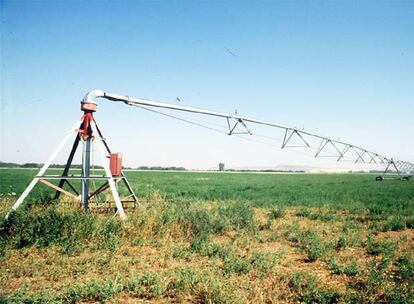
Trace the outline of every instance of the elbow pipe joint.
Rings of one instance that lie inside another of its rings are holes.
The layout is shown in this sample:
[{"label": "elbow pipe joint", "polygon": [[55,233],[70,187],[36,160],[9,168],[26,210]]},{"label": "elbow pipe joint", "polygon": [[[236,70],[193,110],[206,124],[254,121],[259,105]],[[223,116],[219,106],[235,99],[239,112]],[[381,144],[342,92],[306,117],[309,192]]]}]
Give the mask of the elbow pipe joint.
[{"label": "elbow pipe joint", "polygon": [[96,108],[97,104],[97,102],[93,99],[98,98],[104,98],[108,100],[122,102],[128,104],[130,100],[129,96],[124,96],[116,94],[110,93],[105,92],[101,90],[93,90],[91,91],[90,91],[86,94],[81,102],[82,106],[84,104],[93,104]]},{"label": "elbow pipe joint", "polygon": [[84,97],[82,102],[85,103],[91,103],[98,104],[93,100],[96,98],[106,97],[105,96],[105,92],[104,92],[101,90],[91,90],[93,91],[89,91]]},{"label": "elbow pipe joint", "polygon": [[97,108],[97,104],[95,100],[94,101],[95,98],[104,97],[105,95],[105,93],[103,91],[99,90],[92,90],[86,94],[84,98],[81,102],[81,110],[85,112],[96,112]]}]

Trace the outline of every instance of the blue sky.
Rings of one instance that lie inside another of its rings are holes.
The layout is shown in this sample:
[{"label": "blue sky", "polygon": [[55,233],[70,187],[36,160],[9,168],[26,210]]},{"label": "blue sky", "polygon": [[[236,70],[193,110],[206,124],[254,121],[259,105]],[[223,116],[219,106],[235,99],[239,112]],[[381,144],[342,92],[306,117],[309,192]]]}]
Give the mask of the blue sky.
[{"label": "blue sky", "polygon": [[[19,162],[44,162],[48,156],[80,114],[79,102],[85,93],[92,89],[101,89],[116,93],[174,103],[177,96],[186,105],[228,112],[236,110],[240,114],[286,124],[348,141],[399,159],[413,160],[414,70],[414,2],[385,1],[285,2],[189,2],[83,1],[58,2],[6,1],[1,2],[1,141],[0,160]],[[338,166],[334,162],[322,160],[217,134],[143,111],[101,100],[96,116],[113,149],[123,152],[126,165],[180,165],[191,168],[213,168],[220,160],[231,166],[271,166],[283,164],[325,166]],[[63,162],[63,154],[57,161]]]}]

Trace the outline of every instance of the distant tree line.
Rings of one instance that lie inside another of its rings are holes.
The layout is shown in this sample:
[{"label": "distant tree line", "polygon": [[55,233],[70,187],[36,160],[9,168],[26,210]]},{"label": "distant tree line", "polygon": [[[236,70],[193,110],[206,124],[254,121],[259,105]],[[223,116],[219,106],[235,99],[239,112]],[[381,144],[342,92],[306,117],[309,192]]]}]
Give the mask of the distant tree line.
[{"label": "distant tree line", "polygon": [[[40,168],[44,165],[41,163],[27,163],[21,164],[8,162],[4,162],[0,161],[0,168]],[[51,168],[64,168],[65,166],[66,165],[58,164],[52,164],[48,167]],[[80,169],[82,168],[81,164],[73,164],[72,163],[71,168]],[[101,166],[94,166],[94,168],[99,169],[103,169],[103,167]]]},{"label": "distant tree line", "polygon": [[[9,162],[4,162],[0,161],[0,168],[39,168],[44,165],[40,163],[27,163],[21,164]],[[141,170],[167,170],[186,171],[186,168],[182,167],[177,167],[173,166],[169,167],[153,166],[141,166],[136,168],[130,167],[123,167],[124,169]],[[50,168],[64,168],[65,166],[66,165],[58,164],[52,164],[51,163]],[[71,168],[79,169],[83,168],[81,164],[73,164],[72,163]],[[99,169],[103,169],[103,167],[101,166],[94,166],[94,168]]]},{"label": "distant tree line", "polygon": [[178,167],[172,166],[168,167],[156,166],[141,166],[134,168],[130,167],[126,167],[123,169],[140,170],[165,170],[182,171],[187,171],[187,169],[183,167]]},{"label": "distant tree line", "polygon": [[255,172],[274,173],[304,173],[307,171],[301,170],[288,170],[270,169],[259,169],[255,170],[251,169],[226,169],[223,171],[230,172],[244,172],[248,173],[251,172]]},{"label": "distant tree line", "polygon": [[31,163],[20,164],[8,162],[4,162],[0,161],[0,167],[5,168],[36,168],[40,166],[39,164]]}]

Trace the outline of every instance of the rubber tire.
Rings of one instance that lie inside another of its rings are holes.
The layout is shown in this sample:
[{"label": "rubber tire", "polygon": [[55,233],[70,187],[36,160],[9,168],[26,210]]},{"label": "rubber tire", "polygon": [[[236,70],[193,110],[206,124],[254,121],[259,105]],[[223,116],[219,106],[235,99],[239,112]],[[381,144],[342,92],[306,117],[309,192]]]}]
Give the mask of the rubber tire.
[{"label": "rubber tire", "polygon": [[383,181],[383,177],[382,176],[378,176],[374,179],[377,181]]}]

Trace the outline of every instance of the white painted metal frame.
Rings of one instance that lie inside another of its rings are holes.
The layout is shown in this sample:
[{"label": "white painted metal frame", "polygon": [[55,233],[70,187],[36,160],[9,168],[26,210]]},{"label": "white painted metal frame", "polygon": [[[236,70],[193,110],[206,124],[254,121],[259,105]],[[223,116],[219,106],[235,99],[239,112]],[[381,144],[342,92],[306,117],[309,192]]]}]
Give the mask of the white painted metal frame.
[{"label": "white painted metal frame", "polygon": [[22,204],[24,200],[28,195],[37,183],[41,177],[37,177],[44,175],[44,174],[51,164],[56,157],[66,144],[70,138],[74,135],[78,128],[79,128],[82,121],[77,121],[74,125],[52,154],[40,170],[37,175],[28,186],[20,196],[13,206],[11,211],[7,213],[6,218],[7,219],[12,211],[14,211]]},{"label": "white painted metal frame", "polygon": [[[86,94],[83,101],[96,103],[95,98],[102,98],[117,102],[121,102],[131,106],[144,107],[151,107],[167,109],[225,118],[227,122],[229,130],[228,135],[239,134],[253,134],[245,123],[252,123],[276,128],[283,129],[285,133],[284,139],[281,148],[292,147],[289,143],[293,136],[298,137],[304,144],[302,147],[310,148],[310,144],[306,141],[305,136],[316,138],[321,140],[320,145],[314,157],[323,157],[321,153],[328,145],[334,148],[337,153],[337,161],[341,161],[350,150],[354,151],[356,155],[355,163],[377,163],[375,159],[382,164],[389,164],[392,159],[358,146],[341,141],[332,139],[316,134],[283,125],[242,116],[189,107],[159,102],[145,99],[137,98],[110,93],[99,90],[93,90]],[[412,174],[414,170],[414,164],[410,162],[395,161],[395,165],[400,169],[405,168],[403,169]],[[234,132],[238,123],[245,128],[246,132]],[[230,120],[235,122],[232,127],[230,123]],[[369,159],[364,159],[365,155]]]},{"label": "white painted metal frame", "polygon": [[104,168],[105,173],[108,178],[108,183],[110,187],[112,194],[113,198],[117,208],[117,212],[119,215],[121,219],[126,219],[126,217],[122,204],[120,200],[119,194],[117,190],[115,181],[111,173],[105,152],[105,147],[103,141],[98,132],[94,120],[91,124],[92,130],[95,135],[95,142],[97,143],[97,147],[100,153],[100,157],[101,159],[102,165]]},{"label": "white painted metal frame", "polygon": [[[46,179],[51,178],[44,175],[47,170],[51,164],[73,135],[76,134],[82,122],[83,121],[77,121],[74,125],[50,157],[37,174],[12,207],[11,211],[7,213],[5,218],[8,219],[11,213],[17,209],[23,202],[37,183],[43,178]],[[97,129],[95,121],[91,123],[92,130],[95,135],[95,141],[97,145],[100,155],[101,162],[105,172],[105,176],[101,177],[103,179],[107,179],[110,188],[112,193],[113,198],[117,208],[117,212],[121,219],[126,219],[126,217],[123,206],[120,199],[118,191],[116,185],[115,179],[112,175],[110,170],[108,161],[104,151],[105,151],[105,147],[102,139]],[[57,176],[56,179],[61,179],[61,176]],[[88,179],[92,179],[97,177],[88,177]],[[82,179],[82,177],[78,177],[77,179]]]}]

